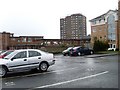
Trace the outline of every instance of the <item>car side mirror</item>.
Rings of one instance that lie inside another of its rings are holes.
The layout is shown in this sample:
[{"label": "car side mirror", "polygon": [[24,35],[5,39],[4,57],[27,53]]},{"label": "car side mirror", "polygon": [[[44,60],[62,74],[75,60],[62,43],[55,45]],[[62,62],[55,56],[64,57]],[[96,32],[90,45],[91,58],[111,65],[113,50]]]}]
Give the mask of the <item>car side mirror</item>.
[{"label": "car side mirror", "polygon": [[12,58],[11,61],[12,61],[16,58]]}]

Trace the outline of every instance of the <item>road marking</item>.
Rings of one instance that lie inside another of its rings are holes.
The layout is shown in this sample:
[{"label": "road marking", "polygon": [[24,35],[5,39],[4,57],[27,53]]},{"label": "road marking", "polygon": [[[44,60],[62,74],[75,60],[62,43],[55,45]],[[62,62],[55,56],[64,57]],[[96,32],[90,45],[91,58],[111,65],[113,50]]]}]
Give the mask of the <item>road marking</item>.
[{"label": "road marking", "polygon": [[[103,71],[105,72],[98,73],[93,75],[87,76],[80,78],[75,79],[67,81],[57,83],[49,85],[42,86],[34,88],[35,89],[41,88],[45,88],[55,86],[64,84],[73,82],[81,80],[95,77],[101,75],[108,73],[110,71]],[[32,90],[34,89],[30,89],[28,90]]]},{"label": "road marking", "polygon": [[93,68],[89,68],[85,71],[94,71],[94,69]]},{"label": "road marking", "polygon": [[5,85],[8,86],[12,86],[16,84],[13,82],[6,82]]}]

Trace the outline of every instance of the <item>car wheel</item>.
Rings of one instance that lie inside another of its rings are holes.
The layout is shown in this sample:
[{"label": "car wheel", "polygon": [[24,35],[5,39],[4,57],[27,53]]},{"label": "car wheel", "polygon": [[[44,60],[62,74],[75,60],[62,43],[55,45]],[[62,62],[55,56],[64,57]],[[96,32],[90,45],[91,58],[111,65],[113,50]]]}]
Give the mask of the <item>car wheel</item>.
[{"label": "car wheel", "polygon": [[62,54],[65,56],[66,56],[66,54]]},{"label": "car wheel", "polygon": [[68,56],[70,56],[70,53],[68,53]]},{"label": "car wheel", "polygon": [[48,68],[48,64],[46,62],[42,62],[39,66],[39,70],[42,72],[48,71],[47,70]]},{"label": "car wheel", "polygon": [[80,53],[79,51],[78,56],[81,56],[81,52]]},{"label": "car wheel", "polygon": [[90,53],[92,56],[93,52],[93,51],[91,51]]},{"label": "car wheel", "polygon": [[5,76],[7,73],[7,69],[6,68],[2,66],[0,69],[0,77],[5,77]]}]

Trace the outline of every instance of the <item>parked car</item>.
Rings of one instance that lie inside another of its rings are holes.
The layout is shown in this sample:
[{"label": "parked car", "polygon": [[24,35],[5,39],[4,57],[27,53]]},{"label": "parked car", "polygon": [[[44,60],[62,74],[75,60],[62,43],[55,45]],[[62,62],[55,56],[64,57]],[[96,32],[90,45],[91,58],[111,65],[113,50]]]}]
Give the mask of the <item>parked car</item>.
[{"label": "parked car", "polygon": [[116,48],[108,48],[108,51],[116,51]]},{"label": "parked car", "polygon": [[70,51],[71,56],[78,56],[85,55],[89,55],[94,53],[93,49],[92,49],[85,47],[77,46],[79,47],[74,47],[71,51],[71,53]]},{"label": "parked car", "polygon": [[68,48],[61,53],[65,56],[68,55],[69,56],[70,55],[70,51],[71,51],[73,47],[70,47]]},{"label": "parked car", "polygon": [[2,50],[0,50],[0,55],[2,52]]},{"label": "parked car", "polygon": [[0,55],[4,52],[7,50],[1,50],[0,53]]},{"label": "parked car", "polygon": [[1,52],[0,57],[1,58],[3,58],[13,52],[13,50],[9,50]]},{"label": "parked car", "polygon": [[8,72],[15,72],[21,70],[19,71],[26,70],[30,70],[37,69],[42,72],[47,71],[48,67],[54,64],[55,64],[55,59],[52,53],[43,52],[43,51],[36,49],[24,49],[20,50],[16,50],[11,53],[2,59],[0,59],[0,74],[3,78]]}]

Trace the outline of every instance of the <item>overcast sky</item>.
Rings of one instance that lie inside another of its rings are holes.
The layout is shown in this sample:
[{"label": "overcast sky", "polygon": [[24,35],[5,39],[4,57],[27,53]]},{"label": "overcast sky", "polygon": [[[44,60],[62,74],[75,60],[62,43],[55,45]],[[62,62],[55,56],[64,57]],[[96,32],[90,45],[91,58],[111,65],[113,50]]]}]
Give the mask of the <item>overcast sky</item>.
[{"label": "overcast sky", "polygon": [[60,37],[60,18],[64,18],[69,15],[77,13],[80,13],[86,16],[87,18],[87,32],[89,35],[91,31],[90,28],[90,24],[89,20],[101,15],[105,13],[109,10],[111,9],[113,10],[118,9],[118,0],[0,0],[0,32],[7,31],[5,32],[10,32],[15,34],[15,36],[36,36],[34,35],[40,36],[44,36],[44,38],[49,39],[55,39],[55,38],[59,39]]}]

